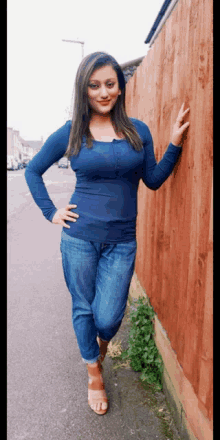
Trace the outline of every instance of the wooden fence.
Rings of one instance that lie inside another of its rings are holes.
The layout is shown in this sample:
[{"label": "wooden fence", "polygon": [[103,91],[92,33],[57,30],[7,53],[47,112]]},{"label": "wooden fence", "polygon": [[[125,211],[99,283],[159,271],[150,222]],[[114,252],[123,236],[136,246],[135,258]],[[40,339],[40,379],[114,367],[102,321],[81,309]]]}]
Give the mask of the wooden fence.
[{"label": "wooden fence", "polygon": [[149,127],[153,137],[156,159],[160,161],[171,138],[172,128],[182,103],[185,102],[185,108],[190,107],[190,114],[188,118],[190,124],[180,157],[171,176],[156,192],[148,189],[141,180],[138,192],[138,206],[137,235],[138,247],[135,272],[142,286],[146,292],[160,321],[165,329],[185,375],[193,388],[203,412],[210,421],[213,417],[212,396],[212,255],[212,192],[213,160],[212,137],[213,117],[212,110],[213,104],[212,87],[213,83],[212,38],[212,0],[179,0],[176,6],[143,61],[127,84],[126,105],[128,115],[143,120]]}]

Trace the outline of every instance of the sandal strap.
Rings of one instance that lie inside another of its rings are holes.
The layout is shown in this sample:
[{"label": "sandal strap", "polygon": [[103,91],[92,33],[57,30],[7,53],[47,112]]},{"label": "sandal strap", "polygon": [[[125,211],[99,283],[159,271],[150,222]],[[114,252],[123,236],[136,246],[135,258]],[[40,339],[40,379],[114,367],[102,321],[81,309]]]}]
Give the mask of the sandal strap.
[{"label": "sandal strap", "polygon": [[[107,412],[108,406],[108,400],[106,395],[104,383],[101,372],[102,370],[102,366],[100,360],[98,360],[97,364],[92,366],[92,368],[90,364],[87,364],[88,375],[89,377],[88,388],[89,394],[88,399],[88,403],[91,408],[95,412],[98,414],[103,415]],[[104,411],[103,409],[99,410],[95,410],[95,409],[91,407],[96,404],[98,403],[102,403],[100,404],[106,403],[107,407]]]},{"label": "sandal strap", "polygon": [[99,380],[93,380],[93,381],[88,383],[88,389],[91,390],[98,391],[103,390],[105,389],[104,382]]},{"label": "sandal strap", "polygon": [[96,365],[96,366],[91,367],[90,364],[87,364],[88,375],[90,380],[89,379],[88,388],[91,390],[104,390],[104,383],[101,372],[102,371],[102,367],[100,361],[98,361]]},{"label": "sandal strap", "polygon": [[100,375],[100,374],[102,370],[102,366],[100,360],[98,360],[96,366],[92,366],[91,368],[91,364],[88,363],[86,364],[89,375],[90,373],[92,376],[96,376]]}]

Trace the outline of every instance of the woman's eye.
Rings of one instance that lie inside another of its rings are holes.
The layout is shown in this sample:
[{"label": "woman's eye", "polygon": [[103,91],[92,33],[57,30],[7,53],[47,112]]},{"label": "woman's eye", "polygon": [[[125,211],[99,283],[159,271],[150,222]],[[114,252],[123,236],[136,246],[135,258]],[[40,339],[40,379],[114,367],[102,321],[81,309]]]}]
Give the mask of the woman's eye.
[{"label": "woman's eye", "polygon": [[[92,89],[97,89],[99,86],[96,84],[89,84],[89,87]],[[108,86],[106,87],[113,88],[115,84],[116,83],[111,82],[110,82],[106,84]]]}]

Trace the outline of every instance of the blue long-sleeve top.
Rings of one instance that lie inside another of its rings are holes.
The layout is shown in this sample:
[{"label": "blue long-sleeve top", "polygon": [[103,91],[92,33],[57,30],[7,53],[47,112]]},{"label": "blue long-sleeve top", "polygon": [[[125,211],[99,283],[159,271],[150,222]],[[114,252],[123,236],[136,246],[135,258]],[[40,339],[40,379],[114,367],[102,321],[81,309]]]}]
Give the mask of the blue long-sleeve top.
[{"label": "blue long-sleeve top", "polygon": [[[93,140],[93,146],[90,150],[86,146],[86,140],[83,136],[80,153],[70,159],[71,167],[76,174],[76,183],[75,190],[68,203],[78,205],[72,211],[78,213],[79,217],[76,222],[65,221],[71,228],[62,228],[68,235],[89,241],[108,243],[127,242],[136,238],[137,192],[140,179],[144,182],[147,187],[153,190],[158,189],[165,181],[171,173],[179,155],[181,148],[170,143],[161,161],[157,163],[155,158],[152,137],[148,126],[143,122],[134,118],[130,118],[143,142],[143,147],[142,151],[136,151],[126,139],[114,140],[110,142],[105,142]],[[40,150],[29,163],[25,171],[25,177],[32,196],[46,218],[51,222],[57,209],[49,196],[42,177],[48,168],[64,156],[68,145],[71,126],[71,120],[66,123],[48,138]]]}]

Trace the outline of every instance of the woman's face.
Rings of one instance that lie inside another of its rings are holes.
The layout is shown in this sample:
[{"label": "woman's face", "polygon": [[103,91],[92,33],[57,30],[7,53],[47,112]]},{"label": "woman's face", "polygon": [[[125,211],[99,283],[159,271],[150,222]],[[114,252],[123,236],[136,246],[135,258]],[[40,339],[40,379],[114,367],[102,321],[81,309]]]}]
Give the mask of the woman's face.
[{"label": "woman's face", "polygon": [[111,111],[115,104],[119,95],[121,94],[121,90],[120,90],[116,71],[109,65],[108,65],[94,71],[89,80],[87,94],[88,92],[88,96],[89,104],[93,112],[104,115],[108,114]]}]

